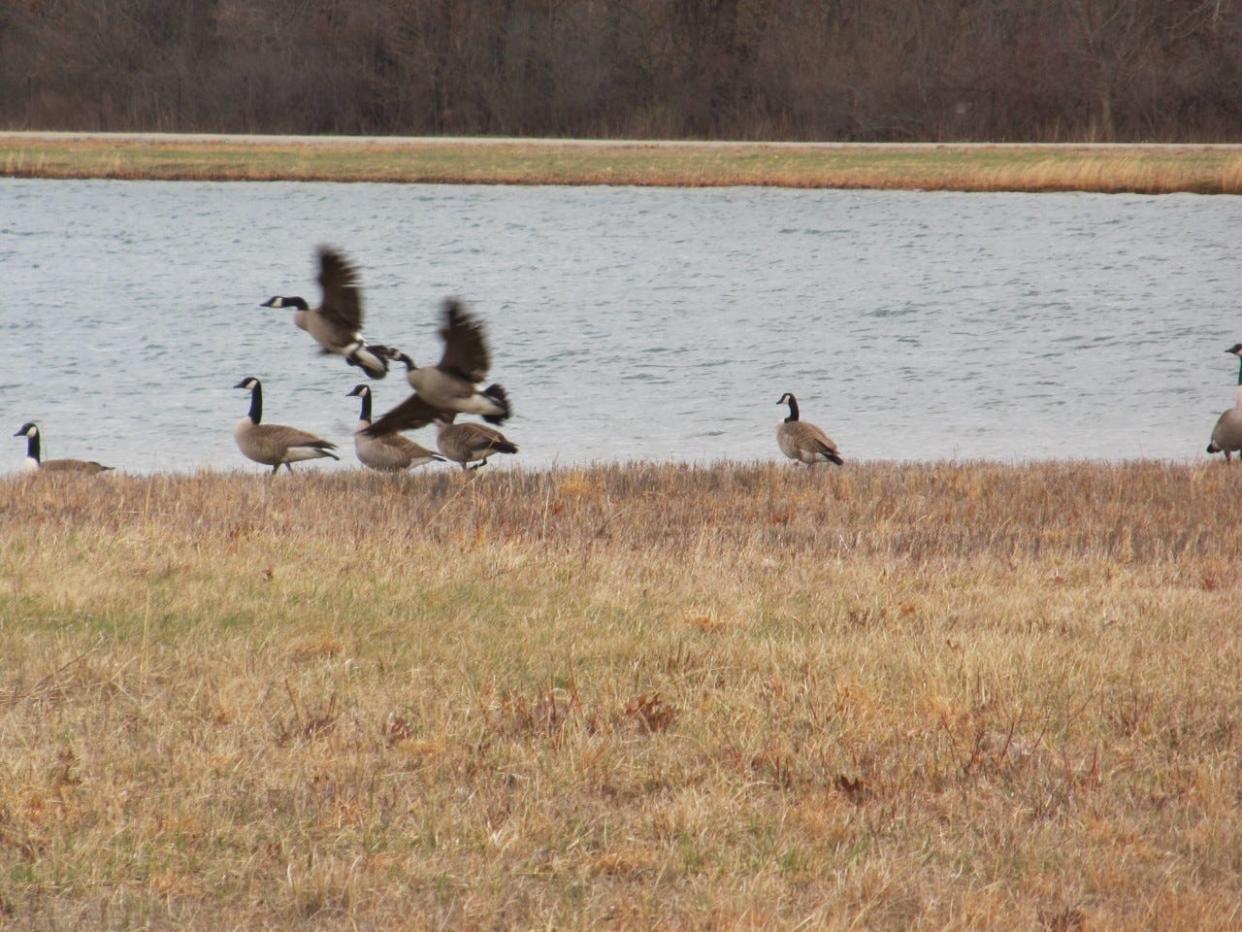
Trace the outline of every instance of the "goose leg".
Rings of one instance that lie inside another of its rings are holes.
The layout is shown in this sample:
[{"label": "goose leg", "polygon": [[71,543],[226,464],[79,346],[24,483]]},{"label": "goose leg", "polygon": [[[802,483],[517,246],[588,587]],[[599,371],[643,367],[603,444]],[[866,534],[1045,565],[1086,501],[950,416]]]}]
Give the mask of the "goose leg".
[{"label": "goose leg", "polygon": [[275,475],[278,473],[280,466],[279,462],[273,468],[271,475]]},{"label": "goose leg", "polygon": [[476,471],[480,469],[487,464],[487,460],[485,459],[471,467],[467,467],[472,471]]}]

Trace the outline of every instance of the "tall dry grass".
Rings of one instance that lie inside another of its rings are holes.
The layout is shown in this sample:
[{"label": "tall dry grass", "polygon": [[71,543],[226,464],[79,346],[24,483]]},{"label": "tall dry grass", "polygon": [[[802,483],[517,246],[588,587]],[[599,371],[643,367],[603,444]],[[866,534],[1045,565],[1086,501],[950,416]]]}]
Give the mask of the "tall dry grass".
[{"label": "tall dry grass", "polygon": [[554,141],[352,142],[337,137],[319,142],[266,142],[260,137],[224,137],[215,141],[96,136],[54,138],[0,134],[0,174],[14,177],[185,180],[266,180],[595,185],[698,186],[759,185],[793,187],[1045,192],[1049,191],[1242,193],[1242,147],[1234,146],[923,146],[881,145],[824,147],[789,145],[687,143],[652,145],[632,143],[565,144]]},{"label": "tall dry grass", "polygon": [[20,927],[448,927],[855,926],[1236,927],[1242,894],[1239,578],[1241,469],[1140,464],[857,466],[832,472],[780,466],[624,466],[528,473],[260,477],[237,475],[12,479],[0,486],[0,913]]}]

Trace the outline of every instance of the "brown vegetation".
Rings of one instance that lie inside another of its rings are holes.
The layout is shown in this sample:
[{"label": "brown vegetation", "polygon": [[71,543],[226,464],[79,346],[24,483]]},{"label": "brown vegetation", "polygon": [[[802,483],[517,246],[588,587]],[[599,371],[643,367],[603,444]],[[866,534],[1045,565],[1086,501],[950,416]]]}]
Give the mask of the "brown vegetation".
[{"label": "brown vegetation", "polygon": [[273,140],[267,137],[119,136],[106,135],[56,136],[0,133],[0,174],[16,177],[176,180],[262,180],[681,186],[768,185],[772,186],[983,191],[1044,191],[1242,193],[1242,146],[1142,146],[1075,147],[1071,146],[837,146],[686,143],[662,144],[394,139],[381,142],[319,137]]},{"label": "brown vegetation", "polygon": [[47,475],[0,482],[0,912],[22,926],[290,926],[309,920],[364,926],[869,926],[1226,927],[1235,924],[1240,884],[1242,657],[1235,634],[1242,528],[1234,518],[1242,469],[1129,464],[862,466],[818,473],[796,466],[628,466],[530,473],[259,477],[210,474],[82,481]]},{"label": "brown vegetation", "polygon": [[483,0],[465,3],[394,0],[12,0],[0,5],[0,127],[327,133],[864,140],[1220,141],[1242,135],[1242,9],[1235,0],[712,0]]}]

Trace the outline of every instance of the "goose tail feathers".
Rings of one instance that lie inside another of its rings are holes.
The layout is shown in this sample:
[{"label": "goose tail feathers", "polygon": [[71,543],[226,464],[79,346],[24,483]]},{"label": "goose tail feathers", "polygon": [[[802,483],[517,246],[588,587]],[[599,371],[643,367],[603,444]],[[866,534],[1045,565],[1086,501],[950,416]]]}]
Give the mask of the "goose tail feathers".
[{"label": "goose tail feathers", "polygon": [[501,424],[512,415],[511,405],[506,391],[500,384],[496,383],[483,390],[481,394],[492,402],[501,410],[497,413],[484,415],[483,419],[487,422],[493,424]]},{"label": "goose tail feathers", "polygon": [[349,364],[359,367],[372,379],[381,379],[385,377],[388,371],[388,358],[389,348],[381,345],[364,345],[345,356]]}]

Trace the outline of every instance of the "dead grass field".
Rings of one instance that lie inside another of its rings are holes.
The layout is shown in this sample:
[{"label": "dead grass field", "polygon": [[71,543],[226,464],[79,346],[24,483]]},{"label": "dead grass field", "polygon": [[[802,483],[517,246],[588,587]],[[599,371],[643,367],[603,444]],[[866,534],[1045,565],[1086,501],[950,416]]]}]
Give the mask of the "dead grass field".
[{"label": "dead grass field", "polygon": [[856,466],[818,473],[791,466],[616,466],[573,471],[277,477],[231,474],[83,479],[51,475],[0,480],[0,916],[17,928],[167,928],[823,927],[1236,928],[1242,918],[1242,613],[1239,609],[1242,469],[1135,464]]},{"label": "dead grass field", "polygon": [[593,185],[721,186],[756,185],[816,188],[857,188],[981,191],[1045,191],[1242,193],[1242,146],[901,146],[838,146],[688,143],[656,145],[636,143],[559,143],[555,141],[378,141],[264,142],[261,137],[224,137],[214,141],[96,136],[58,138],[0,134],[0,174],[13,177],[255,181],[270,180]]}]

